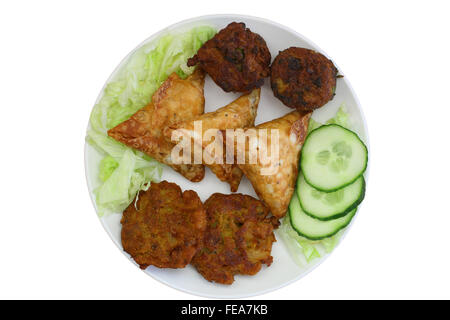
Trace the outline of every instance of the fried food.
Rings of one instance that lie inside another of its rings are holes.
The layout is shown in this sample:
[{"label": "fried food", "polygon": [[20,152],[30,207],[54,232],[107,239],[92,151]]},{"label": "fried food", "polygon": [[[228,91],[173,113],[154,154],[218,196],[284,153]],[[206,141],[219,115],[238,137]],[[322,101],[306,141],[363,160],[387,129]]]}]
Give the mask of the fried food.
[{"label": "fried food", "polygon": [[202,247],[193,258],[192,263],[198,271],[206,280],[226,284],[233,284],[235,274],[254,275],[261,269],[262,264],[270,265],[273,259],[271,255],[272,243],[276,241],[273,231],[278,225],[278,221],[274,218],[268,218],[269,210],[262,202],[248,195],[236,194],[227,195],[215,193],[204,204],[207,215],[207,226]]},{"label": "fried food", "polygon": [[144,269],[151,265],[161,268],[182,268],[189,264],[201,244],[206,227],[206,212],[196,192],[190,190],[182,192],[178,185],[164,181],[160,183],[152,183],[149,190],[139,192],[137,203],[132,202],[124,212],[121,222],[122,226],[121,236],[123,248],[139,264],[140,268]]},{"label": "fried food", "polygon": [[[166,138],[170,140],[174,130],[181,130],[183,134],[189,136],[194,129],[194,121],[201,121],[202,125],[202,138],[206,131],[211,129],[224,130],[229,129],[244,128],[254,126],[254,124],[260,97],[260,88],[253,90],[251,93],[243,95],[229,104],[212,112],[203,114],[191,120],[178,123],[167,127],[164,132]],[[243,173],[236,164],[226,164],[226,153],[223,152],[222,164],[216,162],[209,164],[205,163],[220,180],[229,183],[232,192],[236,192],[240,183]],[[202,140],[202,148],[208,153],[208,145],[212,143],[211,140]],[[225,146],[222,135],[221,146]],[[215,154],[210,154],[211,158],[214,158]],[[200,143],[196,139],[193,143]]]},{"label": "fried food", "polygon": [[295,108],[300,111],[311,111],[322,106],[334,97],[336,85],[337,70],[331,61],[321,54],[309,49],[295,47],[291,47],[279,53],[272,64],[271,69],[271,85],[274,95],[284,103],[288,107]]},{"label": "fried food", "polygon": [[[276,163],[269,162],[263,163],[258,156],[256,163],[252,164],[249,159],[249,144],[242,145],[236,144],[237,154],[245,154],[245,164],[237,164],[249,180],[258,196],[270,209],[271,213],[278,218],[285,216],[290,200],[294,191],[298,172],[298,166],[300,151],[307,134],[307,130],[311,113],[307,112],[303,113],[295,111],[280,118],[259,125],[254,129],[267,129],[267,150],[272,150],[272,144],[274,144],[274,148],[278,148],[279,155]],[[272,130],[278,130],[278,141],[272,141]]]},{"label": "fried food", "polygon": [[198,65],[208,73],[217,85],[221,87],[225,92],[245,92],[263,85],[264,78],[269,76],[270,70],[271,55],[264,39],[258,34],[252,32],[242,23],[233,22],[219,32],[199,49],[196,55],[188,60],[188,66]]},{"label": "fried food", "polygon": [[205,171],[204,166],[200,164],[174,164],[171,158],[171,154],[174,144],[166,139],[163,134],[163,129],[167,126],[183,120],[191,119],[203,113],[205,101],[204,96],[204,80],[205,74],[197,68],[192,75],[183,81],[176,73],[171,74],[168,78],[153,95],[151,103],[137,112],[128,120],[109,130],[107,134],[116,140],[145,153],[158,161],[168,165],[191,181],[196,182],[203,180]]}]

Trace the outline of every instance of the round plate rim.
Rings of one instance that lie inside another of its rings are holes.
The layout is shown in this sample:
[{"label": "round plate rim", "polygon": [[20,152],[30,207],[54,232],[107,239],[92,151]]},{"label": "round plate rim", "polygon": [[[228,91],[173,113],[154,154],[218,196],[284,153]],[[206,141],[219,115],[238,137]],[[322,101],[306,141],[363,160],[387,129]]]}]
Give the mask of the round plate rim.
[{"label": "round plate rim", "polygon": [[[250,15],[232,14],[212,14],[199,16],[183,20],[168,26],[154,33],[139,44],[124,57],[116,67],[105,82],[96,100],[94,106],[100,100],[106,86],[133,53],[145,44],[156,38],[165,32],[178,28],[186,24],[208,20],[228,18],[232,21],[237,19],[252,20],[275,26],[292,34],[306,42],[317,51],[327,55],[321,48],[308,38],[291,28],[274,21],[268,19]],[[315,269],[325,261],[331,253],[323,256],[311,267],[297,276],[276,286],[262,290],[246,294],[216,295],[202,293],[187,289],[164,280],[157,277],[150,272],[142,271],[157,281],[181,292],[186,293],[200,297],[225,299],[234,298],[246,298],[261,295],[272,292],[289,285],[299,280],[304,277]],[[359,100],[347,77],[341,78],[347,85],[359,111],[361,116],[367,149],[370,153],[370,140],[368,132],[368,124]],[[89,196],[93,205],[97,216],[97,208],[93,194],[89,188],[88,165],[87,152],[88,144],[85,140],[84,151],[84,155],[85,177],[88,188]],[[112,241],[118,248],[126,259],[131,260],[116,242],[109,229],[107,229],[102,219],[98,217],[102,226]],[[362,205],[360,204],[358,211],[350,224],[345,230],[338,244],[333,251],[334,252],[344,239],[357,217]],[[370,160],[365,171],[366,189],[367,189],[370,166]],[[334,66],[343,74],[342,69],[340,69],[333,59]],[[87,130],[89,129],[89,121],[88,123]]]}]

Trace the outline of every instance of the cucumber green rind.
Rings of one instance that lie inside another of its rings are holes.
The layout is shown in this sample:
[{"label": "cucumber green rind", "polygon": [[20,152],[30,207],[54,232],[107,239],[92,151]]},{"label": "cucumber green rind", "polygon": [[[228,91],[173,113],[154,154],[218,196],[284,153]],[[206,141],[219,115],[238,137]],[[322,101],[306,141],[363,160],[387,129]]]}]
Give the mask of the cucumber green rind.
[{"label": "cucumber green rind", "polygon": [[[341,224],[338,220],[324,221],[318,220],[311,217],[304,213],[301,208],[298,199],[298,198],[295,194],[291,201],[289,208],[289,217],[292,228],[301,236],[310,240],[316,241],[331,237],[349,225],[356,213],[357,209],[356,207],[345,216],[341,218]],[[301,218],[308,220],[308,223],[313,226],[316,224],[321,227],[326,226],[325,223],[330,225],[323,229],[329,229],[329,231],[313,235],[303,228],[297,224],[293,215],[303,215]]]},{"label": "cucumber green rind", "polygon": [[[305,209],[305,206],[302,201],[301,192],[299,187],[299,183],[297,183],[296,193],[301,207],[304,212],[311,217],[323,221],[327,221],[337,219],[347,215],[351,211],[359,206],[364,199],[365,195],[366,185],[365,180],[363,176],[360,176],[354,183],[359,179],[362,179],[362,185],[359,196],[355,201],[344,210],[340,212],[335,212],[329,215],[325,216],[320,216],[316,213],[315,213],[310,210],[309,211]],[[300,174],[299,177],[300,180]]]},{"label": "cucumber green rind", "polygon": [[[360,177],[361,177],[367,168],[368,162],[368,152],[367,147],[364,143],[355,132],[336,124],[327,124],[329,125],[324,125],[317,128],[311,131],[306,138],[302,150],[300,160],[300,168],[304,175],[305,181],[311,186],[316,189],[320,191],[327,192],[332,192],[336,191],[353,183]],[[308,169],[305,170],[304,163],[305,152],[304,151],[308,145],[312,137],[316,131],[321,130],[328,127],[338,127],[346,131],[355,137],[360,142],[364,149],[365,157],[364,161],[364,165],[360,172],[352,179],[347,180],[340,184],[331,188],[325,188],[313,183],[308,175]]]}]

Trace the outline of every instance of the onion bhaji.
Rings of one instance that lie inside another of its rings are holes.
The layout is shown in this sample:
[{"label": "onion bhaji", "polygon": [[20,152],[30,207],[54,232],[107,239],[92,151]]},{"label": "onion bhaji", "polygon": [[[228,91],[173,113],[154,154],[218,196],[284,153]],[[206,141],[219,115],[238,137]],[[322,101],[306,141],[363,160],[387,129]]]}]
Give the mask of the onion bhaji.
[{"label": "onion bhaji", "polygon": [[270,70],[271,54],[264,39],[258,34],[252,32],[242,23],[232,22],[225,28],[220,31],[211,39],[204,44],[198,51],[196,55],[188,60],[188,66],[192,66],[197,65],[207,72],[217,85],[221,87],[225,92],[244,92],[263,86],[264,78],[269,76]]},{"label": "onion bhaji", "polygon": [[215,193],[204,204],[207,216],[207,227],[202,246],[194,257],[192,263],[203,277],[208,280],[223,284],[233,284],[235,274],[255,275],[260,269],[263,263],[269,266],[273,259],[271,255],[272,243],[276,241],[273,231],[279,224],[277,219],[273,217],[268,217],[269,209],[260,201],[250,196],[241,194],[233,194],[227,195]]},{"label": "onion bhaji", "polygon": [[300,111],[311,111],[322,106],[334,97],[336,85],[337,71],[331,60],[319,53],[305,48],[291,47],[280,52],[274,60],[271,67],[271,85],[274,95],[284,103],[288,107],[295,108]]},{"label": "onion bhaji", "polygon": [[196,192],[191,190],[182,192],[177,184],[164,181],[160,183],[152,183],[149,190],[139,192],[137,203],[132,202],[124,212],[121,222],[122,226],[121,237],[124,250],[129,253],[142,269],[147,268],[150,264],[160,268],[182,268],[189,264],[201,244],[206,227],[206,214],[203,205]]}]

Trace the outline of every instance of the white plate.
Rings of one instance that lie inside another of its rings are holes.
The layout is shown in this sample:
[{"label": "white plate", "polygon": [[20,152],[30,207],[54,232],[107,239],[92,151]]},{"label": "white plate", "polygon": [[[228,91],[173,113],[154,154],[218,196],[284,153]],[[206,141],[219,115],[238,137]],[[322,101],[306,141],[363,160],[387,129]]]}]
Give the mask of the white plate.
[{"label": "white plate", "polygon": [[[235,298],[252,296],[262,294],[282,287],[299,279],[308,273],[326,258],[325,256],[306,267],[301,268],[292,260],[281,239],[272,246],[273,264],[269,267],[264,267],[256,276],[236,276],[233,284],[229,286],[212,283],[207,281],[190,265],[183,269],[159,269],[155,267],[149,267],[144,272],[163,283],[179,290],[200,296],[218,298]],[[117,70],[126,63],[131,54],[139,47],[170,31],[184,30],[200,24],[207,24],[215,26],[219,30],[233,21],[244,22],[252,31],[261,35],[266,41],[272,55],[272,59],[282,50],[292,46],[306,47],[326,54],[310,41],[296,32],[277,23],[260,18],[237,15],[213,15],[200,17],[184,21],[171,26],[155,34],[146,40],[128,55],[116,69],[107,82],[112,78]],[[364,117],[358,101],[346,77],[337,80],[336,97],[320,109],[315,111],[313,115],[314,119],[323,121],[333,116],[340,105],[345,102],[356,131],[368,145],[368,137]],[[191,189],[196,191],[203,202],[214,192],[229,194],[229,185],[220,181],[207,169],[204,180],[199,183],[192,183],[168,167],[165,166],[162,179],[176,183],[184,190]],[[261,92],[256,124],[262,123],[284,115],[293,110],[286,107],[277,99],[273,95],[267,78]],[[214,111],[235,99],[239,94],[227,93],[223,92],[208,76],[205,85],[206,112]],[[89,191],[95,207],[93,191],[99,183],[98,178],[98,166],[101,156],[93,147],[86,143],[85,148],[85,166]],[[132,259],[122,249],[120,234],[121,227],[120,222],[122,214],[111,214],[100,219],[105,229],[119,249],[134,263]],[[248,180],[244,177],[237,192],[257,197]],[[341,75],[344,72],[334,62]],[[102,95],[103,89],[98,98]]]}]

